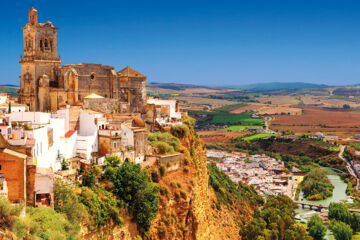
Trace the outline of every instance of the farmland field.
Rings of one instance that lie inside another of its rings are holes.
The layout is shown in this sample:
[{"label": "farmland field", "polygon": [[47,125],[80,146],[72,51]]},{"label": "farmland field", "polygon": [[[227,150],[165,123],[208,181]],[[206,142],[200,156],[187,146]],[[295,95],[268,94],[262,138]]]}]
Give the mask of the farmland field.
[{"label": "farmland field", "polygon": [[244,140],[251,141],[259,139],[268,137],[277,135],[278,134],[264,133],[259,133],[261,134],[257,134],[250,136],[242,138]]},{"label": "farmland field", "polygon": [[261,103],[265,103],[271,101],[273,105],[274,104],[297,104],[300,102],[298,97],[297,96],[281,95],[277,95],[275,96],[262,96],[258,99]]},{"label": "farmland field", "polygon": [[330,133],[337,133],[339,132],[344,133],[349,132],[353,134],[360,131],[360,113],[355,112],[333,111],[324,110],[316,109],[304,109],[304,114],[296,116],[288,115],[275,116],[273,121],[271,123],[271,129],[276,130],[282,131],[287,130],[291,130],[298,133],[316,132],[318,131]]},{"label": "farmland field", "polygon": [[263,124],[263,120],[261,119],[256,119],[251,117],[251,115],[241,114],[217,114],[219,115],[214,115],[211,121],[211,123],[218,124],[231,124],[236,125],[234,124],[249,125],[261,125]]},{"label": "farmland field", "polygon": [[249,133],[247,132],[232,131],[218,130],[215,130],[211,131],[199,131],[198,133],[201,139],[206,143],[218,143],[222,142],[223,143],[227,142],[231,139],[235,139],[235,138],[243,136]]},{"label": "farmland field", "polygon": [[276,104],[272,104],[252,103],[248,103],[237,107],[235,107],[229,112],[236,114],[248,112],[254,112],[257,114],[269,114],[271,115],[275,114],[279,115],[283,114],[296,115],[301,115],[302,113],[302,109],[300,108],[293,107],[292,108],[290,104],[281,104],[283,105]]},{"label": "farmland field", "polygon": [[349,145],[353,147],[357,150],[360,150],[360,143],[358,142],[354,143],[352,143]]},{"label": "farmland field", "polygon": [[258,125],[254,125],[250,126],[252,125],[247,126],[241,125],[233,125],[235,126],[230,126],[226,128],[222,129],[223,130],[228,130],[232,131],[237,130],[244,130],[250,128],[261,128],[263,127]]}]

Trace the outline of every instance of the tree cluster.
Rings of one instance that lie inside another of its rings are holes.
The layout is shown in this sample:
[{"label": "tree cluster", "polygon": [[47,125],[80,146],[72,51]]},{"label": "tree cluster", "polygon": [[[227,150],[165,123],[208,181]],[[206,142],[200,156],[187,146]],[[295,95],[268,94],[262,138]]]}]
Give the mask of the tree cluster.
[{"label": "tree cluster", "polygon": [[323,222],[319,216],[317,215],[313,215],[307,225],[308,227],[308,231],[309,235],[313,237],[314,240],[323,240],[323,239],[326,234],[327,229],[326,228],[323,223]]},{"label": "tree cluster", "polygon": [[[360,215],[356,213],[350,213],[350,212],[344,204],[340,203],[330,203],[329,208],[329,217],[332,221],[330,225],[335,237],[337,240],[341,239],[350,239],[346,237],[346,236],[350,236],[351,240],[352,233],[355,233],[360,231]],[[335,236],[339,236],[338,238]]]},{"label": "tree cluster", "polygon": [[332,196],[333,191],[334,187],[327,176],[325,171],[319,168],[315,168],[317,169],[314,169],[304,177],[304,179],[300,185],[301,189],[304,193],[304,197],[308,200],[322,200]]},{"label": "tree cluster", "polygon": [[240,234],[243,240],[269,240],[274,239],[283,240],[287,239],[302,240],[308,240],[312,239],[307,233],[306,229],[302,225],[295,222],[295,210],[297,206],[289,197],[285,196],[270,196],[262,210],[256,210],[254,213],[253,220],[247,226],[243,226],[240,232]]},{"label": "tree cluster", "polygon": [[113,191],[126,206],[129,211],[133,215],[133,219],[137,224],[140,231],[145,232],[149,230],[152,221],[157,214],[159,207],[159,188],[156,183],[151,182],[149,174],[146,172],[141,170],[140,166],[129,162],[124,162],[118,169],[110,168],[106,168],[105,175],[113,184]]}]

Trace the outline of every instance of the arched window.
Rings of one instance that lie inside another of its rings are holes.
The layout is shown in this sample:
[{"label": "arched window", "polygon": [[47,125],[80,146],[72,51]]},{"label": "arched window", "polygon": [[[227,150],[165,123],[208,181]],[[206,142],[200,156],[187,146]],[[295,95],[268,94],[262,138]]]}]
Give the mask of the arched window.
[{"label": "arched window", "polygon": [[40,40],[40,48],[42,48],[43,47],[42,40]]},{"label": "arched window", "polygon": [[44,42],[44,47],[47,48],[48,46],[48,42],[46,38]]}]

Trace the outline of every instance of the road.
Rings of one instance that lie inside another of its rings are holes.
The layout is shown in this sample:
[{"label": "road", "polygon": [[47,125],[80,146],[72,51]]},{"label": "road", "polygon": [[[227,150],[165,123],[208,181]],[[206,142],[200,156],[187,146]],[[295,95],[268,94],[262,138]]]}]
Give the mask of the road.
[{"label": "road", "polygon": [[351,160],[347,160],[344,156],[345,147],[344,145],[340,145],[340,151],[338,157],[343,160],[346,164],[347,169],[349,173],[357,179],[357,183],[356,190],[359,191],[360,189],[360,176],[358,172],[355,168]]},{"label": "road", "polygon": [[264,119],[265,131],[269,133],[277,133],[274,131],[269,129],[269,125],[272,120],[272,118],[270,115],[269,117],[265,117]]}]

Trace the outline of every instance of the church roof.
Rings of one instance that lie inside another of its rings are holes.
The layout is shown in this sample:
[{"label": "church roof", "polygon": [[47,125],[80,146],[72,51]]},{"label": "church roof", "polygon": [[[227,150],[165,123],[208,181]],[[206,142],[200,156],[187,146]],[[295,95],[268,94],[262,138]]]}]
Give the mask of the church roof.
[{"label": "church roof", "polygon": [[127,67],[122,70],[118,72],[119,77],[120,76],[127,77],[144,77],[146,76],[142,74],[129,67]]},{"label": "church roof", "polygon": [[85,97],[85,99],[98,99],[105,98],[101,96],[94,93],[91,94]]}]

